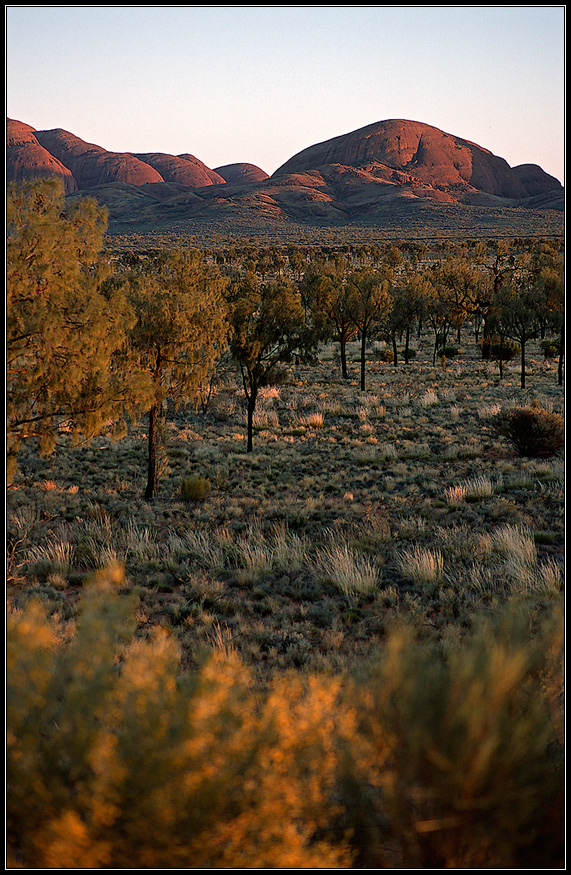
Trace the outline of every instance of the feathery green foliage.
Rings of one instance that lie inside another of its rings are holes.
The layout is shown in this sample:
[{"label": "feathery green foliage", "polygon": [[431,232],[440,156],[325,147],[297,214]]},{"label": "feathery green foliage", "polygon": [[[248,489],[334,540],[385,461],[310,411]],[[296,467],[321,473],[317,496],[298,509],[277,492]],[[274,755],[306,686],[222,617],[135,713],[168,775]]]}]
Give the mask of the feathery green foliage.
[{"label": "feathery green foliage", "polygon": [[118,419],[135,392],[129,378],[117,365],[116,356],[122,349],[133,317],[121,291],[104,280],[108,272],[100,259],[107,214],[91,199],[82,199],[74,208],[66,205],[61,184],[52,180],[10,186],[7,199],[7,443],[11,459],[22,442],[33,437],[39,440],[42,451],[51,452],[62,431],[70,431],[76,436],[92,437],[110,417]]}]

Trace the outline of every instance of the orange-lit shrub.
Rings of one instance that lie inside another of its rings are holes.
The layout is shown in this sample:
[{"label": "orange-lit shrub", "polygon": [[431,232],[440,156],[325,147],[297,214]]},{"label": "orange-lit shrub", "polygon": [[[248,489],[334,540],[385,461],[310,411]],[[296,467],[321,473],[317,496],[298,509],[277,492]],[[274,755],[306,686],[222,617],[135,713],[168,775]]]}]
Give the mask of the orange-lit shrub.
[{"label": "orange-lit shrub", "polygon": [[57,627],[37,602],[8,616],[7,671],[7,819],[10,866],[41,868],[517,868],[531,861],[540,868],[559,866],[563,838],[562,695],[563,623],[556,611],[529,634],[530,610],[514,611],[485,624],[463,642],[442,648],[415,641],[407,629],[394,631],[380,649],[378,664],[367,664],[354,679],[286,672],[261,687],[233,652],[216,652],[196,671],[182,673],[175,639],[162,629],[147,638],[134,637],[133,602],[116,591],[124,584],[120,568],[102,574],[86,592],[74,635]]},{"label": "orange-lit shrub", "polygon": [[237,656],[214,654],[197,673],[181,675],[179,655],[174,639],[162,631],[145,640],[133,639],[127,622],[131,606],[115,592],[118,581],[103,576],[87,596],[72,642],[64,646],[37,602],[8,619],[8,832],[13,862],[40,868],[266,868],[344,868],[351,858],[347,849],[328,842],[326,832],[335,810],[333,799],[338,767],[337,746],[351,720],[339,717],[340,682],[286,675],[262,698]]}]

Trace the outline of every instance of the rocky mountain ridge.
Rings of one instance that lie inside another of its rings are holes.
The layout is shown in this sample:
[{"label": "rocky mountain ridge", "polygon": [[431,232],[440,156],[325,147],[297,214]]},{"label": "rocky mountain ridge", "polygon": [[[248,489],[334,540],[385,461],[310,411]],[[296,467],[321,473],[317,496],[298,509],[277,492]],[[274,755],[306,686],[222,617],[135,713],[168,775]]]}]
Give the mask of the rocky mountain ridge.
[{"label": "rocky mountain ridge", "polygon": [[175,156],[163,153],[115,153],[61,129],[38,131],[24,123],[9,119],[7,123],[7,181],[55,176],[62,180],[67,195],[74,197],[89,194],[108,207],[111,227],[118,231],[144,227],[193,226],[205,222],[233,225],[294,222],[299,224],[344,225],[350,224],[381,225],[392,217],[421,207],[437,221],[438,206],[480,210],[519,209],[563,212],[565,194],[560,182],[532,163],[511,168],[505,160],[471,142],[423,123],[396,119],[379,122],[303,149],[270,175],[254,164],[238,163],[212,169],[190,153]]}]

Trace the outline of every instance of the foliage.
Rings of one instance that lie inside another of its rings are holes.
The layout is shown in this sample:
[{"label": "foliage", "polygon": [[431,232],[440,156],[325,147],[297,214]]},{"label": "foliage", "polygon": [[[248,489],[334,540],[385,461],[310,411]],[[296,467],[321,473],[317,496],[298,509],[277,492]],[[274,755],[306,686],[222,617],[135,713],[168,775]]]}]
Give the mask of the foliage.
[{"label": "foliage", "polygon": [[352,272],[348,277],[349,293],[349,309],[352,321],[358,329],[361,336],[361,391],[366,391],[366,348],[368,340],[374,327],[382,327],[387,320],[391,311],[393,300],[390,290],[389,281],[392,272],[385,264],[382,269],[363,268]]},{"label": "foliage", "polygon": [[147,498],[155,497],[158,487],[157,451],[160,445],[160,417],[167,397],[177,405],[189,402],[198,403],[205,384],[212,374],[216,361],[223,354],[228,334],[227,309],[225,295],[225,282],[216,267],[207,264],[202,254],[195,251],[180,251],[161,255],[141,270],[131,270],[126,277],[127,292],[137,318],[129,336],[130,363],[133,369],[147,376],[149,387],[147,406],[149,414]]},{"label": "foliage", "polygon": [[284,868],[386,868],[519,867],[528,859],[559,864],[563,836],[561,707],[563,612],[544,615],[530,637],[528,611],[518,603],[478,626],[473,636],[443,649],[415,640],[411,627],[395,627],[373,663],[363,663],[353,677],[283,673],[259,688],[230,646],[213,651],[190,672],[181,672],[179,650],[173,638],[159,629],[147,638],[133,637],[134,598],[119,594],[125,583],[121,568],[109,567],[86,588],[75,631],[49,619],[38,601],[8,616],[7,632],[7,823],[11,866],[39,868]]},{"label": "foliage", "polygon": [[119,421],[123,409],[131,403],[135,388],[127,375],[118,368],[116,359],[123,346],[132,317],[121,290],[105,282],[106,271],[100,257],[107,214],[90,199],[83,199],[73,208],[65,204],[63,188],[57,181],[44,181],[10,186],[7,199],[7,380],[6,384],[8,453],[13,456],[22,442],[33,437],[39,440],[42,451],[51,453],[62,431],[70,431],[76,436],[92,437],[112,417]]},{"label": "foliage", "polygon": [[521,349],[519,344],[507,338],[502,338],[501,342],[498,338],[493,338],[490,344],[489,355],[490,359],[501,361],[509,361],[518,357],[521,353]]},{"label": "foliage", "polygon": [[[450,304],[427,265],[455,254],[489,260],[489,246],[423,243],[421,266],[403,245],[404,262],[387,254],[395,268],[390,316],[373,327],[394,342],[418,327],[416,360],[399,369],[381,365],[373,352],[367,395],[353,382],[340,380],[327,345],[320,363],[299,358],[302,344],[276,361],[266,380],[281,383],[259,393],[261,429],[255,454],[244,454],[242,390],[229,368],[207,387],[208,411],[168,402],[168,472],[153,503],[138,501],[147,422],[133,418],[121,442],[105,431],[95,444],[61,448],[47,471],[33,440],[21,446],[19,477],[7,494],[8,598],[8,828],[10,864],[15,867],[172,868],[425,868],[562,867],[563,629],[564,459],[534,460],[503,452],[487,418],[515,399],[527,403],[515,368],[500,382],[478,354],[481,309],[466,327],[454,368],[431,367],[436,337],[441,345],[454,321]],[[560,271],[543,283],[556,261],[553,247],[537,241],[538,264],[533,281],[547,293],[534,315],[529,364],[536,395],[548,410],[563,411],[563,395],[540,351],[539,330],[560,330]],[[245,244],[231,252],[204,255],[225,274],[247,277],[246,262],[266,277],[263,286],[287,286],[308,338],[320,324],[320,311],[309,308],[298,258],[290,270],[280,253]],[[133,288],[168,269],[165,253],[150,250],[120,261],[105,289]],[[310,260],[317,272],[333,262],[342,274],[383,260],[381,247],[335,245]],[[194,472],[216,486],[200,501],[183,501],[181,488]],[[245,290],[245,313],[255,323],[260,299],[237,279],[232,288],[233,307]],[[125,348],[113,363],[137,373],[141,359]],[[114,558],[116,564],[92,587],[85,577]],[[531,248],[531,241],[517,241],[512,251]],[[411,310],[399,297],[409,289]]]},{"label": "foliage", "polygon": [[346,259],[338,259],[333,263],[316,260],[309,265],[304,275],[301,285],[301,291],[308,305],[314,324],[323,330],[323,338],[327,337],[327,333],[331,332],[339,344],[342,375],[344,379],[348,378],[346,351],[347,343],[357,334],[358,328],[352,319],[347,284],[349,265]]},{"label": "foliage", "polygon": [[[563,772],[561,722],[552,722],[550,710],[560,695],[562,680],[563,612],[547,615],[530,639],[528,610],[515,602],[496,618],[482,621],[470,638],[445,650],[415,640],[410,628],[395,629],[377,662],[367,671],[359,674],[354,691],[364,761],[372,789],[361,801],[360,811],[373,808],[360,828],[362,846],[358,864],[360,868],[489,868],[528,865],[535,852],[540,866],[551,860],[557,865],[562,859],[563,809]],[[545,691],[544,683],[557,692],[553,701]]]},{"label": "foliage", "polygon": [[550,359],[558,356],[559,354],[560,346],[558,341],[550,340],[543,340],[541,343],[541,347],[543,354],[546,359]]},{"label": "foliage", "polygon": [[458,355],[458,348],[454,346],[445,346],[437,350],[437,357],[441,357],[443,356],[447,358],[452,358]]},{"label": "foliage", "polygon": [[199,475],[192,475],[184,478],[181,484],[181,497],[184,501],[191,502],[199,501],[203,499],[209,494],[211,487],[210,479]]},{"label": "foliage", "polygon": [[290,362],[296,358],[303,359],[314,350],[317,336],[306,327],[301,296],[298,289],[289,283],[278,281],[261,284],[253,274],[246,273],[234,280],[230,294],[230,301],[232,330],[230,340],[232,354],[240,369],[248,407],[248,423],[247,427],[248,451],[252,452],[253,440],[253,417],[260,388],[274,384],[279,380],[279,367],[281,363]]},{"label": "foliage", "polygon": [[494,417],[493,424],[497,433],[507,438],[514,446],[520,455],[532,457],[550,457],[564,450],[565,442],[565,430],[564,417],[560,414],[545,409],[536,404],[525,406],[520,406],[500,412]]},{"label": "foliage", "polygon": [[338,807],[333,798],[339,740],[351,727],[350,715],[338,714],[339,681],[284,675],[263,700],[253,687],[248,673],[233,654],[213,654],[194,674],[181,676],[178,650],[172,638],[159,632],[144,641],[125,636],[125,603],[116,590],[122,585],[121,572],[103,573],[86,594],[77,630],[70,643],[64,643],[38,603],[31,603],[24,612],[10,617],[8,653],[8,831],[14,862],[41,868],[153,868],[157,867],[244,868],[333,868],[346,866],[350,858],[347,848],[333,846],[324,831]]}]

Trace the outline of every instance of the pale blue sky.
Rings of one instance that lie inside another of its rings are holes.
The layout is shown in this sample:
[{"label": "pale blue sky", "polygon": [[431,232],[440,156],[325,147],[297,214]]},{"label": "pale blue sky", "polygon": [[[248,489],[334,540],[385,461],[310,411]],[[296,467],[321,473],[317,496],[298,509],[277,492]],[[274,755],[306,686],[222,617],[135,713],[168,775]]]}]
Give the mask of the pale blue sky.
[{"label": "pale blue sky", "polygon": [[564,181],[564,108],[565,6],[81,6],[6,6],[6,114],[39,130],[59,127],[112,151],[159,151],[175,154],[190,152],[211,167],[242,161],[253,163],[270,173],[304,147],[388,118],[402,118],[423,122],[475,142],[507,160],[509,164],[534,163]]}]

